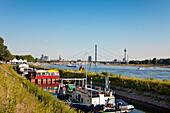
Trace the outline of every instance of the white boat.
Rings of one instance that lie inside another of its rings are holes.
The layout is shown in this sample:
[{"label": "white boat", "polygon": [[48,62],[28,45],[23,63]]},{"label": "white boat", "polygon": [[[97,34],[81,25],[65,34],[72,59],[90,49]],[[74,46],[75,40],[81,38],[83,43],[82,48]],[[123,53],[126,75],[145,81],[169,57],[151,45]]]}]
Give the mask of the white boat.
[{"label": "white boat", "polygon": [[115,99],[115,97],[113,93],[113,91],[107,90],[94,89],[90,88],[78,87],[80,88],[76,88],[73,92],[73,97],[72,97],[74,101],[74,102],[81,103],[81,105],[87,105],[91,106],[90,105],[94,106],[94,109],[92,110],[99,112],[109,112],[116,113],[118,111],[125,112],[129,112],[129,111],[134,109],[134,106],[127,103],[121,99]]},{"label": "white boat", "polygon": [[75,90],[73,92],[73,100],[76,102],[86,105],[92,105],[97,108],[97,107],[100,109],[96,109],[100,111],[101,110],[103,111],[104,110],[104,106],[107,107],[113,107],[114,109],[115,103],[115,98],[113,94],[113,91],[105,91],[98,89],[94,89],[90,88],[78,87],[80,88],[75,88]]},{"label": "white boat", "polygon": [[134,106],[130,104],[129,104],[121,99],[116,99],[116,103],[115,101],[116,105],[120,105],[121,107],[121,109],[128,110],[133,110],[134,108]]},{"label": "white boat", "polygon": [[138,70],[146,70],[144,68],[140,67],[138,67]]},{"label": "white boat", "polygon": [[78,65],[72,64],[68,64],[67,67],[78,67]]},{"label": "white boat", "polygon": [[34,70],[32,69],[34,68],[30,68],[28,64],[21,64],[17,66],[17,72],[22,75],[24,76],[29,74],[27,73]]}]

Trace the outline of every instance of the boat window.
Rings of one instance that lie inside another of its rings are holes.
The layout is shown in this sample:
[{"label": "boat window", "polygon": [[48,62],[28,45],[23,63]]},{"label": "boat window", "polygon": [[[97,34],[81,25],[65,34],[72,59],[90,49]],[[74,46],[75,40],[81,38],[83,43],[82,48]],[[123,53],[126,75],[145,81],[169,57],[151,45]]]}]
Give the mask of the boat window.
[{"label": "boat window", "polygon": [[45,73],[42,73],[42,76],[45,76]]},{"label": "boat window", "polygon": [[108,104],[114,104],[114,99],[113,98],[109,98],[108,100]]},{"label": "boat window", "polygon": [[55,75],[54,71],[53,73],[52,71],[51,75]]},{"label": "boat window", "polygon": [[37,73],[37,76],[40,76],[40,73]]},{"label": "boat window", "polygon": [[50,76],[50,73],[45,74],[48,76]]}]

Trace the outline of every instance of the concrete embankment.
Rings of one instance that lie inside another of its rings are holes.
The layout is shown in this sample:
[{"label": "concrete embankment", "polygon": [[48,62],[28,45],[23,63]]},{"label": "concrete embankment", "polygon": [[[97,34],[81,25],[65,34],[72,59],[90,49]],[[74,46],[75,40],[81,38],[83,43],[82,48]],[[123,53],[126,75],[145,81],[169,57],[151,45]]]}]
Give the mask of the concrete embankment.
[{"label": "concrete embankment", "polygon": [[164,101],[159,101],[154,99],[150,97],[146,97],[142,95],[140,95],[133,93],[129,93],[122,91],[116,91],[116,95],[131,99],[145,103],[156,106],[163,108],[168,109],[170,110],[170,104]]},{"label": "concrete embankment", "polygon": [[[149,104],[155,106],[170,110],[170,103],[166,102],[166,100],[170,100],[170,96],[162,95],[155,94],[150,92],[146,92],[142,91],[142,92],[137,90],[128,88],[124,88],[120,86],[117,86],[111,85],[112,89],[115,90],[115,94],[118,96],[124,97],[130,99],[132,99],[136,101]],[[96,83],[96,85],[102,86],[104,85],[100,83]]]}]

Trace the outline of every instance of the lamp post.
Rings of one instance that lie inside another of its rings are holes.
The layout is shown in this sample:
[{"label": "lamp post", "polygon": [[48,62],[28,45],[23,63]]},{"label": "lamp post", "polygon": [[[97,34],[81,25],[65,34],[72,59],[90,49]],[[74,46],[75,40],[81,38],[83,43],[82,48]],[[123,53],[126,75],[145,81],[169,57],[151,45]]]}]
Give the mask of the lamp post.
[{"label": "lamp post", "polygon": [[91,78],[91,101],[92,99],[92,76]]},{"label": "lamp post", "polygon": [[85,88],[87,88],[87,60],[86,63],[86,83]]}]

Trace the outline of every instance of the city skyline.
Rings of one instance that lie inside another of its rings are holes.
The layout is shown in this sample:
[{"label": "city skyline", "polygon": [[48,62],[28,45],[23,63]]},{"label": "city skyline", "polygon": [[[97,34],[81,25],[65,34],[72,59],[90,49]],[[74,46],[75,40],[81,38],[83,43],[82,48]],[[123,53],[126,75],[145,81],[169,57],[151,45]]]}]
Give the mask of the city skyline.
[{"label": "city skyline", "polygon": [[[67,58],[74,55],[79,52],[91,47],[91,50],[88,51],[87,57],[91,55],[94,61],[94,45],[96,44],[101,47],[114,54],[113,57],[103,55],[105,53],[99,53],[98,61],[107,57],[111,60],[118,59],[122,60],[124,55],[124,49],[127,48],[128,59],[130,60],[159,58],[170,58],[169,52],[170,48],[169,42],[170,42],[170,0],[127,0],[70,0],[53,0],[49,1],[45,0],[24,0],[26,1],[18,0],[0,0],[1,7],[0,8],[0,37],[4,38],[5,44],[13,55],[23,55],[30,54],[37,58],[38,58],[43,54],[50,57],[52,59],[58,59],[59,54],[63,58],[67,60]],[[83,59],[84,56],[82,55],[80,59]],[[101,52],[100,47],[98,52]]]}]

